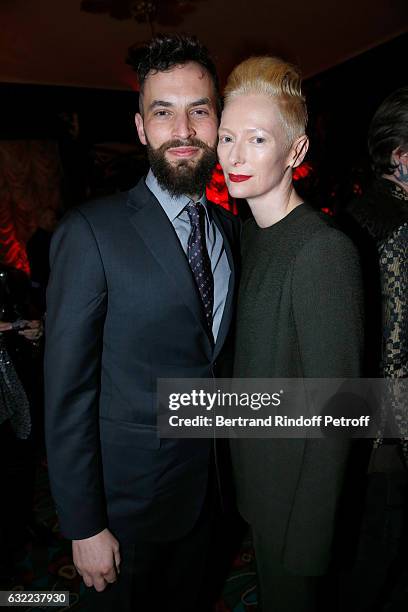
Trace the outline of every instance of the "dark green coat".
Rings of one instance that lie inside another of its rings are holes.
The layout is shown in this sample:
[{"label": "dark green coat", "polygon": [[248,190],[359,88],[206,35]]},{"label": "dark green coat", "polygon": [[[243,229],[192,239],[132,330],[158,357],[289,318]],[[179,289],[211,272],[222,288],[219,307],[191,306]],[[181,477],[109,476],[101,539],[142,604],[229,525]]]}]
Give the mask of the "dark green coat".
[{"label": "dark green coat", "polygon": [[[242,239],[242,277],[239,295],[234,376],[242,378],[326,378],[359,377],[363,339],[362,292],[358,256],[351,241],[308,205],[302,204],[273,226],[261,230],[252,219],[244,224]],[[335,516],[350,445],[345,441],[316,439],[240,439],[231,442],[239,509],[253,529],[273,543],[274,553],[285,571],[300,575],[318,575],[325,572],[330,560]]]}]

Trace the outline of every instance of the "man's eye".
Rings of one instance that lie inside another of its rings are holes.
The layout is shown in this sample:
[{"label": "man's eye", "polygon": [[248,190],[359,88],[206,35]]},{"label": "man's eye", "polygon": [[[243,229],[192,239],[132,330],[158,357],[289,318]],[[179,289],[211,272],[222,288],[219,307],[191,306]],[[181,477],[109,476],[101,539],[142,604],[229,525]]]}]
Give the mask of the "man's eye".
[{"label": "man's eye", "polygon": [[209,114],[208,110],[204,109],[194,109],[192,112],[193,115],[200,116],[208,116]]},{"label": "man's eye", "polygon": [[154,115],[155,116],[161,117],[169,115],[169,111],[165,110],[159,110],[155,112]]}]

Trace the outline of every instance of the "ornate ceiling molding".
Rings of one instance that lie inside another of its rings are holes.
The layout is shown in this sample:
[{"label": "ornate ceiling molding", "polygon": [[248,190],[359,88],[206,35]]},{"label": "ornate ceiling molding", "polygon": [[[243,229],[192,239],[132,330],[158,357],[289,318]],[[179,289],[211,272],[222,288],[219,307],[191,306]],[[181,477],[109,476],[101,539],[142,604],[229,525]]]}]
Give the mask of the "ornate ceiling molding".
[{"label": "ornate ceiling molding", "polygon": [[183,22],[184,16],[194,11],[198,2],[204,0],[81,0],[81,10],[89,13],[100,14],[108,13],[112,18],[122,20],[133,19],[140,23],[155,24],[170,26],[177,26]]}]

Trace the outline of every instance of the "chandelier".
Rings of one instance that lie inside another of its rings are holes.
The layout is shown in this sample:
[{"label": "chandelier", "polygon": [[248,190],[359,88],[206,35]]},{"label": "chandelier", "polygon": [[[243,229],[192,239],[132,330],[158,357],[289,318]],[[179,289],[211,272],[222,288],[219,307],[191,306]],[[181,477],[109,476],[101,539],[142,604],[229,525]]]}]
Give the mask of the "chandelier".
[{"label": "chandelier", "polygon": [[81,0],[81,10],[87,12],[100,14],[107,13],[113,18],[121,20],[133,19],[140,23],[147,23],[150,27],[153,35],[153,24],[176,26],[182,23],[184,16],[194,11],[196,3],[203,0]]}]

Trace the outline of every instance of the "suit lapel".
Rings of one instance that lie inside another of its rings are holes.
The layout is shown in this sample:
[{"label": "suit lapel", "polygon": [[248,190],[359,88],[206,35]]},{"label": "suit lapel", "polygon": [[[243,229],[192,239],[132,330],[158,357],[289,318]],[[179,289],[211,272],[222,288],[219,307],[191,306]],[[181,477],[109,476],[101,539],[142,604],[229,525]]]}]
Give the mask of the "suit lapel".
[{"label": "suit lapel", "polygon": [[171,280],[181,299],[192,313],[208,338],[209,350],[211,350],[211,343],[208,337],[204,312],[198,290],[190,268],[189,264],[176,233],[170,221],[155,197],[146,186],[142,178],[136,187],[129,192],[128,206],[131,210],[130,221],[153,256]]}]

